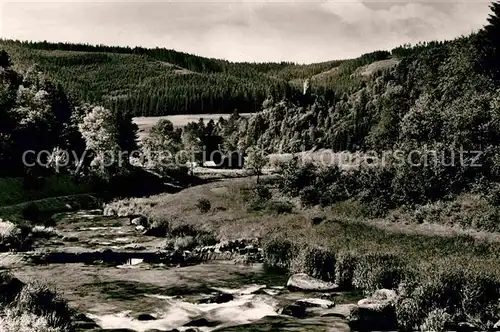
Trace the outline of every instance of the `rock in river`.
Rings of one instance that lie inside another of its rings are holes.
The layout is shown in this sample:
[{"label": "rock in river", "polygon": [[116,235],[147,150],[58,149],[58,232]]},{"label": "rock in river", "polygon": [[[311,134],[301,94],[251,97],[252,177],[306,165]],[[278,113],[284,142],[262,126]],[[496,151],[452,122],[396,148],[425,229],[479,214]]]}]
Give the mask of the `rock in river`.
[{"label": "rock in river", "polygon": [[131,218],[130,222],[132,225],[139,226],[144,226],[145,228],[148,227],[149,223],[148,218],[145,216],[137,216],[139,217]]},{"label": "rock in river", "polygon": [[392,330],[397,328],[397,321],[395,311],[395,304],[397,297],[396,291],[386,289],[382,289],[374,292],[372,296],[358,301],[359,312],[358,313],[358,320],[349,324],[355,329],[363,330],[369,328],[372,330]]},{"label": "rock in river", "polygon": [[305,307],[317,307],[327,309],[331,308],[335,306],[335,303],[331,301],[323,299],[313,298],[305,298],[307,299],[303,299],[297,300],[297,304],[298,304]]},{"label": "rock in river", "polygon": [[279,314],[298,318],[302,318],[305,317],[306,313],[305,307],[301,305],[297,304],[291,304],[282,308],[279,312]]},{"label": "rock in river", "polygon": [[142,314],[137,315],[136,319],[139,321],[150,321],[155,320],[157,319],[153,316],[149,314],[144,313],[140,313]]},{"label": "rock in river", "polygon": [[214,303],[220,304],[225,303],[234,300],[234,296],[231,294],[219,292],[219,293],[212,294],[197,301],[201,304]]},{"label": "rock in river", "polygon": [[304,273],[295,274],[290,277],[287,283],[287,287],[291,290],[295,290],[313,292],[319,292],[334,291],[338,289],[337,285],[333,283],[323,281],[319,279],[314,278]]}]

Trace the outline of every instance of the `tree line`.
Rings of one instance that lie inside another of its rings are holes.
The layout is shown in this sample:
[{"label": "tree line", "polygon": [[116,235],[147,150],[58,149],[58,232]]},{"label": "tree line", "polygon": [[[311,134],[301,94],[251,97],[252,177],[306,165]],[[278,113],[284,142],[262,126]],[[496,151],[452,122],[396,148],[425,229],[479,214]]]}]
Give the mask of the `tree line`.
[{"label": "tree line", "polygon": [[301,91],[304,80],[311,78],[311,89],[321,94],[334,90],[337,94],[348,93],[364,81],[353,73],[359,68],[370,63],[391,57],[391,52],[379,51],[364,55],[357,59],[331,61],[305,65],[286,62],[276,63],[236,63],[223,60],[205,58],[171,50],[157,48],[151,49],[63,43],[27,42],[8,40],[0,40],[0,46],[9,52],[18,70],[24,71],[35,65],[54,82],[61,85],[69,96],[80,102],[100,104],[114,110],[128,112],[136,116],[153,116],[179,114],[222,113],[231,113],[236,110],[247,113],[258,111],[266,98],[270,96],[275,99],[290,98]]},{"label": "tree line", "polygon": [[102,159],[112,151],[117,153],[137,149],[136,136],[137,127],[133,123],[129,114],[111,110],[100,106],[77,102],[68,97],[62,87],[53,83],[41,72],[34,68],[21,73],[14,70],[9,56],[5,51],[0,51],[0,177],[41,176],[52,174],[62,165],[61,170],[78,177],[107,180],[119,173],[127,172],[128,164],[117,169],[115,165]]}]

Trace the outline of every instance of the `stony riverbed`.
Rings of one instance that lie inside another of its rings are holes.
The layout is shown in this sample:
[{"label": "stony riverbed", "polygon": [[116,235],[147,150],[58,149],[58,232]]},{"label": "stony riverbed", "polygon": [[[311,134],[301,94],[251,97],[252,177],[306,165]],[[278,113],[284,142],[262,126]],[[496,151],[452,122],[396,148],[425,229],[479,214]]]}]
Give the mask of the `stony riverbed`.
[{"label": "stony riverbed", "polygon": [[[360,310],[372,310],[372,301],[356,304],[363,297],[358,293],[340,291],[336,285],[313,279],[305,275],[296,275],[291,278],[285,272],[266,269],[262,262],[262,252],[255,239],[226,241],[184,252],[164,250],[164,238],[146,236],[125,218],[104,217],[97,211],[84,211],[61,217],[54,230],[55,236],[37,242],[32,252],[22,254],[22,259],[11,259],[9,268],[21,281],[42,280],[55,286],[79,313],[75,318],[78,331],[314,331],[349,331],[356,328]],[[384,319],[384,311],[390,301],[390,295],[382,299],[383,310],[378,310],[376,320]]]}]

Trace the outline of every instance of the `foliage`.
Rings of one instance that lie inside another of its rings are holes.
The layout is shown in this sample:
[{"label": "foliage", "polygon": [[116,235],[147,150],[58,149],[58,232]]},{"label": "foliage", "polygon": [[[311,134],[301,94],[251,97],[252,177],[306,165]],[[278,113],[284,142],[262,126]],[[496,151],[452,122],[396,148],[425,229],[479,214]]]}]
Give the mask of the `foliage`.
[{"label": "foliage", "polygon": [[359,72],[362,67],[376,61],[389,59],[390,53],[385,51],[376,51],[351,60],[337,60],[305,65],[286,62],[276,63],[234,63],[223,60],[211,59],[160,48],[151,49],[60,43],[36,42],[25,42],[9,40],[0,40],[0,46],[9,52],[19,67],[24,68],[36,63],[78,101],[96,103],[114,110],[125,111],[133,111],[135,115],[149,116],[173,114],[230,113],[236,110],[243,112],[258,112],[262,104],[268,97],[278,100],[300,94],[303,82],[309,78],[311,82],[311,90],[328,94],[348,92],[354,86],[360,86],[364,80],[358,75],[352,75]]},{"label": "foliage", "polygon": [[3,303],[4,307],[0,313],[0,330],[8,332],[20,331],[35,332],[64,332],[72,330],[71,322],[72,312],[69,308],[67,302],[55,291],[46,285],[36,282],[25,284],[21,282],[7,273],[2,273],[0,276],[1,292],[0,296],[5,302]]},{"label": "foliage", "polygon": [[408,273],[403,264],[396,255],[387,255],[375,253],[371,253],[358,257],[353,273],[353,287],[371,292],[372,292],[378,289],[391,289],[396,288],[399,283],[403,281],[405,277]]},{"label": "foliage", "polygon": [[277,232],[271,232],[271,234],[277,234],[266,238],[263,244],[264,261],[271,267],[284,268],[288,269],[291,265],[292,260],[297,254],[299,249],[293,242]]},{"label": "foliage", "polygon": [[451,316],[443,309],[435,309],[429,313],[422,325],[420,326],[421,331],[425,331],[440,332],[448,331],[449,326],[451,322]]},{"label": "foliage", "polygon": [[19,245],[21,234],[21,230],[13,222],[0,220],[0,251],[5,252],[3,251],[8,251],[17,247],[19,247]]},{"label": "foliage", "polygon": [[168,120],[162,119],[153,126],[149,134],[142,143],[142,150],[147,159],[144,166],[157,172],[160,174],[165,175],[180,167],[180,161],[176,159],[178,155],[177,154],[181,149],[181,131],[175,130],[173,124]]},{"label": "foliage", "polygon": [[252,175],[256,175],[257,177],[257,182],[259,182],[259,178],[262,173],[263,168],[268,164],[268,157],[265,156],[263,152],[258,150],[259,149],[249,149],[247,152],[248,154],[245,161],[245,168],[246,168],[250,171]]},{"label": "foliage", "polygon": [[79,172],[85,175],[92,171],[99,177],[108,177],[128,167],[126,158],[122,169],[109,161],[111,157],[117,162],[120,152],[129,152],[136,149],[136,136],[137,127],[133,124],[130,114],[118,111],[111,111],[99,106],[85,104],[79,105],[70,100],[60,86],[54,84],[35,66],[31,66],[21,75],[13,70],[6,54],[2,52],[4,60],[0,71],[1,93],[0,101],[1,105],[0,114],[1,121],[0,132],[2,139],[0,146],[0,176],[24,176],[29,179],[47,176],[55,172],[72,173]]},{"label": "foliage", "polygon": [[289,269],[291,273],[305,273],[316,278],[318,278],[329,281],[333,281],[335,278],[335,253],[328,249],[330,248],[314,247],[303,245],[298,250],[298,254],[292,258]]},{"label": "foliage", "polygon": [[211,202],[207,199],[199,199],[196,205],[196,206],[201,213],[206,213],[210,211],[211,207]]},{"label": "foliage", "polygon": [[196,246],[196,241],[194,237],[192,236],[187,236],[183,237],[180,237],[176,238],[174,244],[174,248],[177,250],[191,250],[195,248]]},{"label": "foliage", "polygon": [[293,205],[292,203],[288,201],[276,200],[270,200],[265,204],[266,208],[266,212],[273,214],[289,214],[293,212]]},{"label": "foliage", "polygon": [[113,116],[111,111],[101,107],[84,106],[84,116],[81,123],[77,126],[85,142],[86,147],[86,151],[90,151],[92,155],[89,166],[90,171],[103,178],[108,178],[112,175],[117,173],[127,166],[119,160],[120,152],[120,148],[118,140],[118,131],[115,125]]},{"label": "foliage", "polygon": [[356,269],[357,258],[356,254],[351,252],[345,251],[341,251],[336,254],[335,277],[335,282],[340,288],[345,289],[351,289],[353,285],[352,285],[354,273],[355,267]]}]

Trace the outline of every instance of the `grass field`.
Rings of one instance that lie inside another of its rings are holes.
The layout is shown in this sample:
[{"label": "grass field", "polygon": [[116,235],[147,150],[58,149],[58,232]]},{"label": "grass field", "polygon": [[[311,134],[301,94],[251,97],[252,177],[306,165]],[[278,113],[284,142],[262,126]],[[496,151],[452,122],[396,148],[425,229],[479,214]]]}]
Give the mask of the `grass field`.
[{"label": "grass field", "polygon": [[[141,139],[146,136],[154,125],[161,119],[167,119],[171,121],[175,127],[182,127],[186,125],[191,122],[198,122],[201,117],[205,122],[212,120],[217,121],[221,117],[225,118],[225,119],[229,118],[230,114],[192,114],[190,115],[173,115],[169,116],[147,117],[136,117],[133,119],[134,123],[138,125],[139,129],[139,138]],[[240,116],[249,116],[251,113],[244,113]]]},{"label": "grass field", "polygon": [[[500,237],[495,233],[480,232],[448,226],[427,223],[406,225],[402,223],[394,223],[381,219],[369,219],[360,215],[358,203],[346,201],[329,208],[303,208],[295,201],[281,196],[272,189],[272,197],[267,202],[285,202],[293,205],[293,210],[284,213],[252,207],[251,191],[255,184],[255,178],[241,178],[220,181],[186,189],[176,194],[163,194],[142,198],[132,198],[113,202],[109,206],[123,214],[146,213],[157,223],[166,222],[172,228],[188,225],[201,230],[214,232],[220,240],[227,240],[256,237],[263,238],[279,234],[287,234],[295,240],[304,243],[315,243],[322,246],[334,246],[338,249],[361,249],[365,252],[381,250],[409,253],[424,260],[448,256],[450,254],[470,258],[476,246],[483,247],[491,245],[500,247]],[[201,213],[196,204],[203,199],[209,200],[211,207],[209,213]],[[496,259],[497,254],[492,250],[488,255]],[[314,225],[315,218],[319,218],[323,221]],[[353,235],[351,244],[342,241],[347,240]],[[428,246],[424,243],[429,240],[435,244]],[[465,241],[467,245],[453,245]],[[417,250],[410,250],[414,244]],[[439,247],[445,248],[441,253]],[[348,236],[346,232],[353,232]],[[344,231],[338,232],[341,227]]]},{"label": "grass field", "polygon": [[91,188],[89,184],[83,183],[77,183],[68,176],[62,175],[61,176],[55,175],[43,179],[38,183],[28,186],[23,178],[0,178],[0,207],[17,204],[33,200],[36,200],[53,197],[72,195],[82,194],[91,192]]}]

